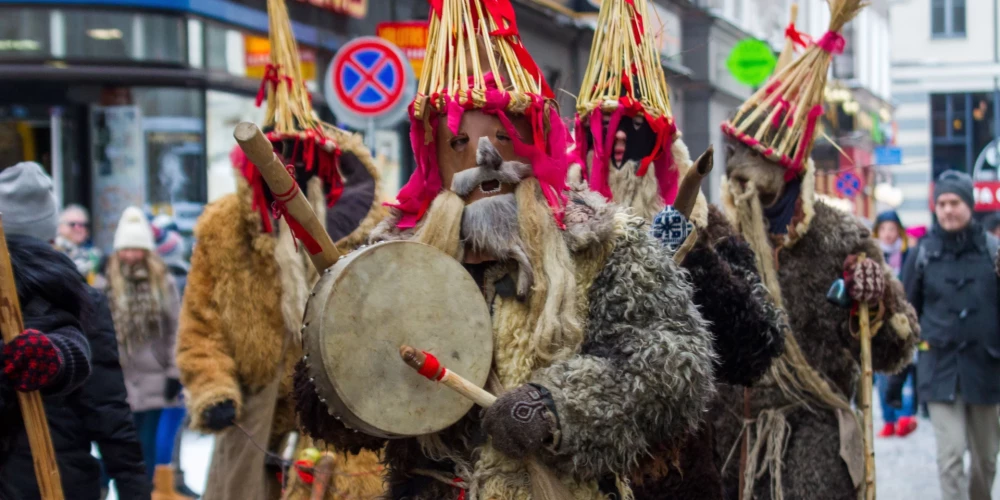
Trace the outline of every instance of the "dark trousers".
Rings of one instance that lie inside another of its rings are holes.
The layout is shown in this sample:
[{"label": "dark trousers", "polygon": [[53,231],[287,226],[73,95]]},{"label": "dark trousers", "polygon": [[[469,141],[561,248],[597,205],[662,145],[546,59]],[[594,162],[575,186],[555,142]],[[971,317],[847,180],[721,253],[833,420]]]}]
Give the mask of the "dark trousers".
[{"label": "dark trousers", "polygon": [[133,414],[138,436],[143,452],[143,458],[146,465],[148,478],[152,481],[156,460],[157,434],[162,410],[158,409],[149,411],[135,412]]}]

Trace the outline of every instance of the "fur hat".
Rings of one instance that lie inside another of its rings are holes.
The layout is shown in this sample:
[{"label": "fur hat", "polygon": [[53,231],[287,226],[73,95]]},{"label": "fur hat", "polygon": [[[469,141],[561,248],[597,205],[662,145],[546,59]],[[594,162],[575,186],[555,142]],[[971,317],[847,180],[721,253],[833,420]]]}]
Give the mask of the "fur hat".
[{"label": "fur hat", "polygon": [[974,210],[975,205],[974,190],[974,184],[972,178],[966,173],[953,170],[948,170],[941,174],[936,181],[934,185],[934,198],[935,202],[942,194],[950,193],[958,196],[969,206],[970,210]]},{"label": "fur hat", "polygon": [[155,246],[154,241],[153,232],[145,215],[142,210],[136,207],[128,207],[124,211],[118,223],[115,234],[113,244],[114,250],[129,249],[140,249],[149,251],[153,251]]},{"label": "fur hat", "polygon": [[5,232],[30,236],[48,242],[54,240],[57,234],[59,215],[51,178],[45,173],[40,165],[34,162],[22,162],[0,171],[0,212]]}]

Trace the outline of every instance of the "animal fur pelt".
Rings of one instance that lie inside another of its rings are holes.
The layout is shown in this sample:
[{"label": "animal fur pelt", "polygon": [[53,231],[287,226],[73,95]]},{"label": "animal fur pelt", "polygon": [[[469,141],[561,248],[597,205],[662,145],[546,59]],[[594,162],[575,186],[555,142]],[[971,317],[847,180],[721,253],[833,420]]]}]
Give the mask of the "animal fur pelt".
[{"label": "animal fur pelt", "polygon": [[[809,230],[793,246],[784,248],[779,253],[778,279],[791,330],[806,360],[836,392],[847,397],[853,395],[860,376],[859,360],[860,348],[856,335],[858,321],[846,310],[827,302],[825,296],[832,282],[841,276],[846,256],[862,252],[882,264],[882,254],[867,230],[854,218],[818,202]],[[846,464],[841,457],[837,413],[813,401],[792,397],[769,376],[754,388],[751,418],[758,418],[765,412],[778,412],[787,424],[788,438],[782,454],[780,442],[773,460],[761,470],[752,496],[757,499],[781,498],[774,486],[778,484],[785,499],[855,500],[856,488]],[[906,302],[899,281],[886,273],[887,291],[876,314],[894,320],[884,322],[872,341],[873,367],[876,371],[894,372],[906,365],[912,356],[919,329],[912,307]],[[717,438],[716,455],[726,457],[739,446],[738,438],[742,430],[743,388],[723,385],[711,415]],[[735,460],[730,460],[723,473],[727,498],[738,498],[738,467]],[[781,481],[777,484],[772,478],[780,472]]]},{"label": "animal fur pelt", "polygon": [[[543,452],[539,456],[580,492],[599,488],[604,499],[622,482],[657,443],[679,441],[696,429],[713,390],[711,374],[713,359],[706,325],[690,300],[693,292],[682,271],[647,234],[644,222],[592,193],[571,193],[560,243],[571,256],[569,272],[574,275],[575,315],[582,324],[583,340],[573,352],[558,354],[529,371],[529,381],[545,386],[552,394],[560,424],[560,438],[554,452]],[[461,491],[455,484],[469,485],[468,498],[529,498],[521,495],[499,497],[476,491],[476,484],[488,488],[498,480],[522,481],[505,477],[505,470],[485,470],[483,462],[492,452],[479,425],[478,411],[471,411],[463,420],[437,435],[390,441],[385,449],[385,463],[389,470],[390,499],[457,499]],[[511,271],[482,272],[484,296],[490,297],[497,351],[530,360],[531,350],[503,347],[516,338],[529,338],[534,329],[527,322],[531,297],[522,303],[510,287],[500,287]],[[375,438],[370,443],[343,437],[347,430],[328,421],[302,421],[306,430],[321,440],[375,450],[386,442]],[[494,356],[499,382],[515,373],[510,359]],[[376,233],[381,240],[408,236],[384,223]],[[324,404],[315,400],[298,407],[321,414]],[[299,377],[297,392],[310,395],[309,379]],[[551,283],[552,273],[541,264],[538,275]],[[499,263],[500,269],[511,269],[510,263]],[[598,498],[589,493],[578,498]]]}]

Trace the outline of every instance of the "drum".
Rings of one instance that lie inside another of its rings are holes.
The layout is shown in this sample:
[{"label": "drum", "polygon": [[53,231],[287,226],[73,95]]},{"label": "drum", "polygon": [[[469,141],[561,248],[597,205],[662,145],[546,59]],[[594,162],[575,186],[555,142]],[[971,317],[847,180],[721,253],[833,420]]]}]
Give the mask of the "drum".
[{"label": "drum", "polygon": [[489,309],[478,286],[472,277],[458,261],[433,247],[416,242],[392,241],[365,247],[343,257],[323,274],[310,295],[304,318],[303,339],[307,365],[319,396],[327,405],[331,413],[349,427],[370,435],[388,438],[410,437],[437,432],[454,424],[470,410],[474,403],[442,385],[430,383],[400,360],[399,348],[404,344],[418,346],[436,356],[449,367],[481,387],[485,385],[492,361],[493,341]]}]

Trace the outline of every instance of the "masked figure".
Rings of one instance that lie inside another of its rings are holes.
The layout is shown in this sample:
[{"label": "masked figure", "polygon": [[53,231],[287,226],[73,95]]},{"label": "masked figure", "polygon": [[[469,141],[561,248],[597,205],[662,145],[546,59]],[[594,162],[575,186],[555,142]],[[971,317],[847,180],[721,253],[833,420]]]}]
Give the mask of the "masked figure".
[{"label": "masked figure", "polygon": [[[490,308],[495,350],[487,389],[500,397],[487,411],[474,410],[446,430],[420,438],[383,440],[348,431],[316,397],[303,364],[297,372],[300,417],[314,436],[345,449],[385,449],[391,499],[534,499],[523,460],[531,455],[552,469],[575,499],[623,498],[629,493],[628,478],[656,443],[678,439],[696,428],[712,392],[712,352],[704,321],[691,303],[692,290],[660,245],[648,235],[643,221],[593,193],[566,190],[566,132],[552,103],[552,95],[519,40],[510,3],[475,0],[444,0],[442,11],[432,11],[431,30],[444,38],[429,41],[429,67],[444,67],[448,33],[462,33],[456,56],[473,69],[471,78],[459,68],[435,81],[425,72],[412,114],[412,134],[418,167],[387,217],[372,234],[372,241],[403,239],[431,244],[462,262],[477,281]],[[471,19],[474,25],[465,25],[457,19]]]},{"label": "masked figure", "polygon": [[[268,188],[256,167],[236,148],[232,157],[238,183],[237,191],[210,204],[199,220],[180,320],[177,359],[193,429],[217,435],[204,499],[278,499],[286,485],[285,498],[310,498],[310,487],[300,484],[298,469],[288,469],[266,457],[257,445],[279,454],[288,447],[302,449],[312,445],[305,440],[287,443],[297,430],[292,399],[292,374],[295,362],[302,356],[300,333],[307,296],[318,277],[303,244],[296,241],[298,224],[283,215],[284,208]],[[268,96],[268,110],[264,130],[334,242],[343,252],[360,245],[385,213],[378,200],[379,178],[371,157],[359,138],[316,120],[299,75],[286,69],[298,67],[297,54],[283,0],[268,1],[272,25],[288,28],[271,33],[272,65],[262,85]],[[358,456],[338,455],[338,481],[327,498],[339,498],[345,494],[368,498],[382,491],[377,455],[369,452]],[[286,478],[288,485],[279,484],[277,477]]]},{"label": "masked figure", "polygon": [[740,435],[748,435],[748,452],[741,461],[733,459],[723,473],[728,498],[738,499],[741,467],[744,475],[744,498],[856,499],[864,489],[865,473],[861,427],[850,402],[861,380],[858,303],[867,301],[872,311],[871,366],[876,371],[894,371],[904,366],[911,357],[918,333],[915,315],[891,269],[885,265],[877,242],[855,217],[814,200],[815,169],[809,157],[815,138],[817,121],[822,112],[822,91],[831,58],[843,49],[844,41],[838,30],[864,6],[856,0],[831,0],[831,30],[743,105],[734,119],[722,126],[728,142],[726,173],[728,180],[721,193],[731,218],[755,251],[757,266],[771,296],[787,313],[790,326],[784,353],[751,393],[749,413],[744,413],[744,392],[732,386],[721,386],[719,402],[713,410],[718,454],[740,456]]},{"label": "masked figure", "polygon": [[[653,235],[671,249],[689,274],[695,290],[694,300],[713,333],[716,378],[721,382],[749,386],[761,377],[783,348],[784,318],[769,299],[757,273],[751,248],[737,235],[722,211],[708,205],[699,190],[690,214],[682,214],[671,206],[677,197],[681,177],[694,169],[703,173],[712,160],[711,149],[693,165],[686,146],[681,139],[670,111],[668,91],[652,36],[644,31],[643,19],[650,19],[646,0],[630,2],[603,2],[599,16],[588,74],[579,95],[576,141],[590,159],[590,168],[585,171],[589,188],[628,208],[651,224]],[[723,460],[715,456],[710,424],[704,421],[698,430],[678,441],[657,443],[653,455],[644,460],[632,479],[636,499],[671,498],[720,499],[723,491],[719,472]],[[604,57],[607,52],[622,55],[617,58]],[[570,171],[571,183],[577,172]]]}]

